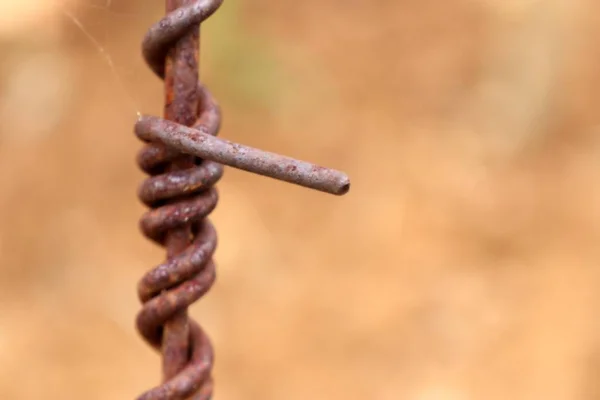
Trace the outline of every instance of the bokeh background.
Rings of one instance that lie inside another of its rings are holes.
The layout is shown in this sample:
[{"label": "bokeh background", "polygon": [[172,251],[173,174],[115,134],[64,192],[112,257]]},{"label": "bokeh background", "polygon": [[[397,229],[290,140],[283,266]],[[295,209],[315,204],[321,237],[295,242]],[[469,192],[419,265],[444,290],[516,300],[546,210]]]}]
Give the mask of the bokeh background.
[{"label": "bokeh background", "polygon": [[[347,171],[353,181],[350,193],[341,199],[228,169],[220,185],[220,203],[212,218],[219,231],[218,284],[190,311],[209,331],[216,349],[216,400],[334,399],[421,400],[515,399],[580,400],[600,399],[600,184],[600,113],[600,2],[593,0],[303,0],[230,0],[203,26],[201,75],[224,108],[223,137]],[[0,399],[131,399],[160,381],[160,359],[138,336],[133,321],[139,308],[135,285],[144,272],[163,259],[163,252],[142,237],[136,224],[144,209],[135,196],[143,176],[133,161],[140,146],[131,131],[137,111],[161,115],[162,85],[141,62],[140,43],[146,29],[164,13],[162,1],[106,0],[1,0],[0,13]]]}]

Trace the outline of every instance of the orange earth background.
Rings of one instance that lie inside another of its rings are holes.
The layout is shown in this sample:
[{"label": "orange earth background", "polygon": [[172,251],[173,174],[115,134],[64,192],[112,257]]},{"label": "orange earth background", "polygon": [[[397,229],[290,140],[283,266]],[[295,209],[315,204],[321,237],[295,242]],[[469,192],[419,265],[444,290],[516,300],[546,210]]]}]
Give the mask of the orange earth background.
[{"label": "orange earth background", "polygon": [[[217,285],[190,310],[209,332],[216,349],[216,400],[365,400],[479,400],[510,399],[583,400],[600,398],[600,189],[600,113],[600,2],[593,0],[356,0],[350,1],[228,0],[203,27],[201,75],[224,108],[222,137],[344,170],[353,179],[350,194],[337,198],[229,169],[219,184],[221,201],[212,216],[219,233]],[[162,1],[29,0],[0,2],[0,399],[131,399],[160,381],[160,357],[139,338],[133,323],[139,307],[135,285],[144,272],[162,260],[164,253],[141,236],[137,223],[144,209],[135,192],[143,177],[133,161],[140,144],[131,133],[137,111],[161,115],[163,86],[143,64],[139,46],[146,29],[164,13]]]}]

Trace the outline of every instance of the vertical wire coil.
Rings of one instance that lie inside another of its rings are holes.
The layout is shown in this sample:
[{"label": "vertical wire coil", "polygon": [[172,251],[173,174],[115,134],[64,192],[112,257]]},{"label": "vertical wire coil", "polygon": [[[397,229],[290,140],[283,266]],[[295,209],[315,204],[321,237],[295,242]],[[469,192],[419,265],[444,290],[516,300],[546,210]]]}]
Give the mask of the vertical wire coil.
[{"label": "vertical wire coil", "polygon": [[[199,325],[188,317],[187,308],[209,290],[215,279],[215,267],[212,257],[218,243],[215,230],[206,217],[216,207],[218,196],[214,185],[222,176],[223,168],[220,164],[183,154],[161,142],[148,142],[137,157],[139,167],[152,177],[145,180],[139,190],[139,199],[151,209],[141,217],[140,226],[145,236],[167,249],[167,259],[145,275],[138,285],[138,295],[143,305],[137,317],[137,330],[151,346],[163,353],[163,384],[142,394],[137,400],[209,399],[212,395],[212,378],[213,350],[209,340]],[[167,0],[167,14],[163,19],[150,28],[143,42],[143,55],[148,65],[159,78],[165,80],[166,90],[165,118],[186,126],[190,126],[206,134],[216,136],[220,126],[220,109],[205,87],[198,83],[199,24],[219,8],[223,0]]]}]

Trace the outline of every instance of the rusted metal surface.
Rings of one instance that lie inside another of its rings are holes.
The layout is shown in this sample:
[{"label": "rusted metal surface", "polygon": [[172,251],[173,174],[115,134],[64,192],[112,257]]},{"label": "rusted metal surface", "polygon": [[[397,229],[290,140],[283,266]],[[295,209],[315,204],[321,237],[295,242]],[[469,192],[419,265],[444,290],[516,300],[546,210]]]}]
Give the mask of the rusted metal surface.
[{"label": "rusted metal surface", "polygon": [[145,236],[167,249],[166,260],[145,275],[138,285],[138,295],[143,306],[137,317],[137,330],[151,346],[161,352],[163,361],[163,383],[139,396],[138,400],[210,399],[212,395],[212,377],[213,351],[210,341],[198,324],[189,318],[187,308],[208,291],[215,280],[215,265],[212,258],[217,246],[217,233],[207,217],[217,205],[218,195],[214,186],[224,173],[222,164],[341,196],[349,190],[349,178],[340,172],[216,138],[221,120],[219,107],[208,91],[199,82],[199,24],[218,9],[223,0],[166,0],[167,15],[149,30],[143,44],[143,55],[148,65],[165,83],[165,98],[164,119],[148,116],[140,117],[135,128],[136,135],[146,143],[137,158],[139,167],[151,176],[139,188],[139,199],[151,209],[141,217],[140,226]]},{"label": "rusted metal surface", "polygon": [[143,140],[158,140],[182,152],[254,173],[310,188],[337,195],[345,194],[349,189],[350,184],[347,175],[339,171],[246,146],[215,137],[196,129],[189,128],[169,121],[150,116],[141,116],[136,126],[136,135]]}]

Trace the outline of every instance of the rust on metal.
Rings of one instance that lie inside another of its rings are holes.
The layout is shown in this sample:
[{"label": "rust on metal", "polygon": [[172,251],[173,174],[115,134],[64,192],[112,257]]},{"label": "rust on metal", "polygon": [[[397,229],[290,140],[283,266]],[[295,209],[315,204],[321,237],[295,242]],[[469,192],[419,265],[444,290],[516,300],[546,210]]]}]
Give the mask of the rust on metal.
[{"label": "rust on metal", "polygon": [[[217,193],[213,186],[223,174],[222,166],[179,152],[158,140],[146,145],[137,158],[141,168],[151,175],[140,187],[139,198],[152,209],[142,217],[140,224],[144,235],[165,247],[167,251],[167,260],[147,274],[139,284],[138,291],[143,307],[137,318],[138,330],[150,345],[161,351],[163,360],[163,384],[141,395],[140,400],[203,398],[210,398],[212,390],[211,372],[213,353],[210,342],[199,326],[187,316],[187,307],[208,291],[215,278],[215,267],[211,259],[216,247],[216,232],[206,217],[217,205]],[[220,116],[217,106],[204,88],[199,85],[199,27],[201,22],[219,7],[222,1],[166,0],[166,17],[151,28],[143,43],[143,53],[147,63],[165,83],[165,98],[164,119],[187,126],[193,126],[198,123],[211,128],[214,133],[218,132]]]},{"label": "rust on metal", "polygon": [[206,217],[217,207],[218,194],[214,186],[223,174],[223,164],[236,168],[337,195],[345,194],[349,189],[349,178],[341,172],[216,138],[221,124],[220,108],[208,91],[199,81],[199,50],[200,24],[220,7],[222,0],[166,0],[166,16],[149,30],[143,42],[143,53],[146,63],[165,84],[164,119],[145,115],[139,118],[135,128],[136,135],[145,143],[137,158],[138,166],[149,175],[139,188],[138,195],[141,201],[150,208],[141,218],[140,227],[145,237],[166,248],[166,259],[143,277],[138,286],[138,296],[143,306],[137,317],[137,329],[148,344],[161,352],[163,363],[163,383],[139,396],[137,400],[206,400],[211,398],[213,389],[212,371],[213,351],[210,341],[199,325],[188,316],[188,307],[206,293],[215,281],[216,271],[212,258],[217,246],[216,230]]},{"label": "rust on metal", "polygon": [[[199,59],[199,24],[191,24],[183,35],[170,47],[165,60],[165,97],[164,118],[186,125],[192,125],[195,121],[197,115],[198,101],[197,89],[199,71],[198,67]],[[163,369],[164,380],[168,381],[184,368],[188,361],[189,347],[189,329],[187,308],[175,309],[169,319],[164,322],[162,339]],[[191,234],[191,223],[170,225],[165,237],[165,242],[168,258],[175,257],[189,246]],[[188,170],[194,167],[195,161],[192,156],[182,154],[173,160],[166,170],[175,173],[182,170]],[[175,12],[177,8],[189,5],[190,0],[166,0],[166,12]],[[181,208],[183,202],[176,202],[172,207],[175,211]],[[192,215],[199,215],[197,211],[193,208]],[[163,209],[164,216],[168,210]],[[169,219],[165,218],[161,223]]]},{"label": "rust on metal", "polygon": [[243,170],[336,195],[342,195],[348,192],[350,184],[347,175],[339,171],[239,144],[215,137],[196,129],[190,128],[165,120],[151,116],[141,116],[136,125],[136,135],[143,140],[158,140],[182,152]]}]

